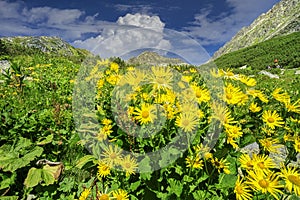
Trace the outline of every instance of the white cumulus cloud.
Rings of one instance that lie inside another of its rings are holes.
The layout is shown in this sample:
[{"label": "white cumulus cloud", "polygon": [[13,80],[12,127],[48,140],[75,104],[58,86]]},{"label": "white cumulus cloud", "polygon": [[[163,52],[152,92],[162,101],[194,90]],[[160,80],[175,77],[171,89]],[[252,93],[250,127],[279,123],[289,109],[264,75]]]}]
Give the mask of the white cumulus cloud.
[{"label": "white cumulus cloud", "polygon": [[96,37],[92,37],[85,40],[76,40],[73,44],[78,47],[88,49],[104,58],[114,56],[121,56],[125,54],[139,49],[148,48],[163,49],[167,50],[171,48],[171,45],[168,40],[165,40],[163,36],[164,24],[158,16],[151,16],[143,14],[138,13],[134,14],[127,14],[123,17],[119,17],[115,25],[104,26],[103,30],[100,35]]}]

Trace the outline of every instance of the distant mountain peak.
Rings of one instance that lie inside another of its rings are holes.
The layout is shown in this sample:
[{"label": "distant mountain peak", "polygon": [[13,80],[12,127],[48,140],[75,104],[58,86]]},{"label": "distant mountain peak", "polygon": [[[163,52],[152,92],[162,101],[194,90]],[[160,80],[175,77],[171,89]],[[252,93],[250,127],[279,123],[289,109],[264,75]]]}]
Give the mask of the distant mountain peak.
[{"label": "distant mountain peak", "polygon": [[135,57],[130,58],[127,62],[130,64],[137,65],[153,65],[157,66],[174,65],[186,65],[187,63],[178,58],[170,58],[159,55],[157,52],[149,51],[144,51],[139,55]]},{"label": "distant mountain peak", "polygon": [[268,12],[261,15],[256,19],[253,22],[250,26],[244,27],[228,42],[215,53],[212,58],[213,60],[225,54],[259,43],[278,36],[281,36],[300,31],[300,0],[283,0],[273,6]]}]

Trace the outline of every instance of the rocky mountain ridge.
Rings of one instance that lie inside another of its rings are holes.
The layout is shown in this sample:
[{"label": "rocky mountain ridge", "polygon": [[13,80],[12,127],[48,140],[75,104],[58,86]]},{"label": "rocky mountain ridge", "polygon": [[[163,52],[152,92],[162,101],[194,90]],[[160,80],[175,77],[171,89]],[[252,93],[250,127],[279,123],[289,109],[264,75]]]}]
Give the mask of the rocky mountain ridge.
[{"label": "rocky mountain ridge", "polygon": [[286,35],[291,33],[300,31],[300,0],[283,0],[273,6],[268,12],[261,15],[255,20],[253,22],[250,26],[242,28],[233,38],[217,51],[215,53],[212,58],[213,60],[227,53],[235,51],[267,40],[279,36]]},{"label": "rocky mountain ridge", "polygon": [[130,58],[127,62],[129,64],[136,65],[140,65],[140,64],[153,66],[153,65],[157,66],[176,65],[186,65],[187,63],[178,58],[170,58],[163,56],[162,56],[155,52],[149,51],[144,51],[139,55],[135,57]]}]

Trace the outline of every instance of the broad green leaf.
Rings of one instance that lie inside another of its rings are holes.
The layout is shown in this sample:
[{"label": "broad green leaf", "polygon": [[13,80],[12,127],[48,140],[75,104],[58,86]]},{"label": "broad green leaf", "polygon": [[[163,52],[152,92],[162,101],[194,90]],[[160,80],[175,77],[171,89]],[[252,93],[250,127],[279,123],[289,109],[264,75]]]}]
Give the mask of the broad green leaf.
[{"label": "broad green leaf", "polygon": [[19,158],[21,156],[16,152],[8,152],[2,157],[0,161],[1,161],[0,168],[2,168],[4,172],[5,171],[10,171],[12,172],[27,165],[33,160],[37,157],[41,155],[43,151],[43,148],[36,146],[36,147],[24,155],[23,157]]},{"label": "broad green leaf", "polygon": [[97,160],[93,155],[87,155],[83,157],[78,160],[75,167],[79,168],[80,169],[86,164],[89,162]]},{"label": "broad green leaf", "polygon": [[33,187],[39,184],[39,183],[42,179],[42,169],[38,169],[33,167],[33,168],[30,169],[26,178],[24,182],[24,185],[27,187]]},{"label": "broad green leaf", "polygon": [[54,166],[45,165],[42,170],[42,180],[45,182],[41,185],[49,185],[54,183],[55,182],[55,178],[58,172],[60,165]]},{"label": "broad green leaf", "polygon": [[2,190],[2,189],[10,187],[11,185],[15,183],[15,180],[17,175],[14,171],[11,176],[8,176],[4,174],[0,174],[2,182],[1,180],[0,185],[0,190]]}]

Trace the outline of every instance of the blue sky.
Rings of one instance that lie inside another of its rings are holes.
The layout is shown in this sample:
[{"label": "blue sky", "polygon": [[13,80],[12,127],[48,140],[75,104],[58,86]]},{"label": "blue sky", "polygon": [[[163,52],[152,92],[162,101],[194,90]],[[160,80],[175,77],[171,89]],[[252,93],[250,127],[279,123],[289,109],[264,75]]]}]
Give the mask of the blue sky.
[{"label": "blue sky", "polygon": [[[169,40],[177,40],[177,36],[184,33],[187,37],[182,37],[186,43],[198,42],[209,55],[211,55],[226,42],[230,40],[242,27],[250,25],[253,20],[273,7],[280,0],[167,0],[155,1],[145,0],[141,1],[119,0],[110,1],[106,0],[90,0],[80,1],[54,0],[44,1],[40,0],[22,1],[0,0],[0,36],[39,35],[58,36],[77,47],[85,48],[103,57],[115,56],[119,56],[127,50],[131,51],[141,48],[151,48],[173,50],[175,43]],[[166,30],[172,30],[167,33],[176,32],[176,36],[172,37],[166,36]],[[134,29],[139,26],[141,29]]]}]

